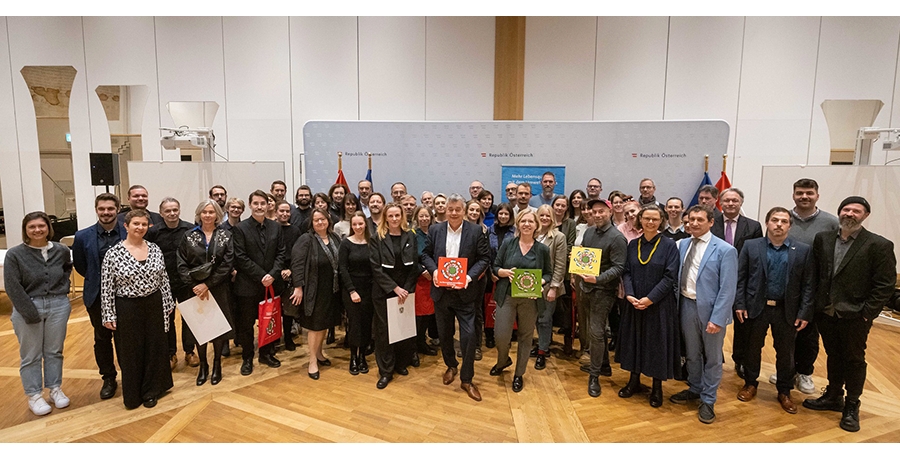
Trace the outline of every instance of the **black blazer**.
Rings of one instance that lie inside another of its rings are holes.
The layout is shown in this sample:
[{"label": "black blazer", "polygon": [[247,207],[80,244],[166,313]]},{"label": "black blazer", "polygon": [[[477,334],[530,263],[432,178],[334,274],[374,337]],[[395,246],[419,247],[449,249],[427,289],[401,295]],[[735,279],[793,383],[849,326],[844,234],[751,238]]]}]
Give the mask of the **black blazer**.
[{"label": "black blazer", "polygon": [[[767,258],[768,238],[757,238],[746,241],[739,257],[737,292],[735,300],[734,310],[746,310],[749,318],[757,318],[765,309],[767,298]],[[811,258],[811,247],[805,244],[787,239],[784,244],[789,244],[788,263],[787,267],[784,304],[784,319],[792,327],[797,319],[808,321],[812,320],[814,310],[813,305],[814,286],[813,269],[809,263]]]},{"label": "black blazer", "polygon": [[257,229],[258,224],[256,220],[251,217],[242,221],[233,228],[233,239],[235,266],[237,270],[234,286],[235,295],[249,297],[263,297],[265,290],[261,283],[262,278],[267,274],[271,275],[275,280],[273,287],[277,295],[283,288],[280,273],[284,265],[285,251],[281,226],[275,221],[264,219],[266,244],[264,249],[260,244],[259,233]]},{"label": "black blazer", "polygon": [[[97,234],[100,227],[99,222],[91,226],[76,232],[72,249],[73,262],[75,270],[84,277],[83,294],[83,300],[86,307],[90,308],[100,298],[100,282],[102,261],[99,254],[99,245]],[[128,235],[123,225],[117,225],[114,230],[118,233],[120,240],[125,240]]]},{"label": "black blazer", "polygon": [[389,236],[383,239],[376,234],[370,242],[370,260],[372,268],[372,297],[382,299],[394,296],[393,289],[398,286],[409,292],[414,292],[418,278],[422,271],[419,261],[416,237],[412,231],[401,232],[401,259],[404,266],[408,269],[406,279],[397,279],[396,275],[402,267],[395,267],[396,254]]},{"label": "black blazer", "polygon": [[[305,232],[299,237],[291,250],[291,275],[293,287],[303,287],[303,297],[302,301],[304,316],[311,316],[316,303],[318,279],[319,276],[328,277],[340,276],[330,272],[320,272],[318,268],[319,260],[316,236],[314,232]],[[336,245],[338,256],[340,250],[341,238],[335,233],[328,230],[329,245]],[[293,307],[288,307],[288,312],[294,312]]]},{"label": "black blazer", "polygon": [[[465,290],[459,290],[460,300],[467,303],[476,301],[479,297],[484,295],[484,285],[476,281],[490,266],[491,251],[488,239],[480,226],[463,220],[459,252],[459,257],[467,258],[467,276],[473,280]],[[431,274],[437,270],[437,262],[440,257],[446,257],[446,241],[448,229],[448,222],[435,223],[429,228],[427,242],[421,257],[422,264]],[[440,300],[444,292],[451,290],[451,288],[437,288],[432,283],[431,292],[432,299],[436,302]]]},{"label": "black blazer", "polygon": [[[738,253],[743,249],[744,242],[751,239],[763,237],[761,225],[758,221],[739,215],[737,221],[734,232],[734,246]],[[719,214],[714,217],[714,223],[711,232],[724,241],[725,239],[724,214]]]},{"label": "black blazer", "polygon": [[813,260],[817,285],[815,300],[816,312],[822,312],[828,305],[832,305],[837,315],[843,318],[852,318],[861,315],[870,321],[877,317],[894,292],[896,280],[896,260],[893,243],[881,236],[862,228],[841,262],[835,273],[834,266],[834,251],[839,232],[827,231],[818,233],[815,237],[813,245]]}]

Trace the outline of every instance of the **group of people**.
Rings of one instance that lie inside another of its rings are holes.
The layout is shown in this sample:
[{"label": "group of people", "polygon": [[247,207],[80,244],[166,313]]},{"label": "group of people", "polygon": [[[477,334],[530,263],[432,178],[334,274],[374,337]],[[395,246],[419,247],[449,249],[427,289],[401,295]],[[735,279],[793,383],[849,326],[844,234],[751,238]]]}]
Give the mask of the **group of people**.
[{"label": "group of people", "polygon": [[[459,377],[461,389],[476,402],[483,399],[474,378],[474,361],[482,359],[484,347],[498,349],[490,376],[502,376],[514,363],[511,390],[521,392],[530,357],[537,371],[547,366],[554,325],[563,337],[563,353],[571,354],[578,338],[590,397],[602,394],[599,376],[611,376],[610,354],[631,377],[617,393],[623,399],[645,392],[652,407],[663,405],[663,380],[685,380],[689,387],[670,396],[672,404],[698,403],[698,420],[712,424],[723,370],[725,327],[734,323],[732,357],[736,372],[745,382],[736,397],[750,402],[757,393],[762,348],[769,329],[773,332],[777,372],[768,378],[778,388],[778,402],[787,413],[798,413],[790,390],[815,393],[812,375],[821,336],[828,358],[828,387],[821,397],[802,402],[807,409],[842,411],[841,428],[859,431],[859,401],[866,375],[865,346],[870,326],[895,289],[896,263],[892,242],[861,227],[872,209],[864,197],[847,197],[833,215],[817,207],[818,183],[804,178],[793,184],[794,207],[769,209],[763,224],[742,215],[743,191],[701,186],[697,205],[687,208],[677,196],[660,203],[652,179],[641,180],[637,198],[617,190],[602,197],[602,182],[596,178],[567,196],[555,194],[556,177],[547,171],[536,195],[528,183],[506,185],[502,204],[478,181],[471,182],[468,195],[422,192],[417,200],[400,181],[390,187],[390,201],[363,179],[354,194],[343,183],[317,194],[303,184],[289,203],[284,182],[274,181],[268,193],[257,189],[247,199],[251,217],[241,220],[246,204],[217,184],[196,208],[193,223],[180,219],[180,203],[172,197],[162,200],[158,213],[147,210],[148,191],[138,184],[128,189],[129,211],[119,213],[119,197],[104,192],[94,200],[98,223],[76,233],[72,252],[52,240],[49,216],[41,212],[28,213],[22,224],[24,243],[9,250],[5,266],[6,289],[14,305],[12,319],[20,344],[22,381],[31,411],[40,416],[52,410],[42,394],[46,386],[56,408],[70,404],[62,390],[62,349],[69,312],[69,276],[73,266],[84,278],[84,302],[94,329],[94,353],[103,382],[100,399],[112,398],[117,390],[117,355],[125,407],[152,406],[173,385],[171,373],[177,364],[174,307],[194,296],[215,299],[233,330],[213,340],[213,366],[209,369],[207,344],[198,344],[187,324],[182,324],[182,346],[188,366],[198,367],[197,386],[223,380],[221,358],[230,355],[230,339],[241,348],[241,375],[251,375],[257,347],[259,364],[279,368],[276,344],[254,345],[254,325],[268,289],[282,297],[283,349],[293,352],[295,325],[308,330],[308,377],[318,381],[322,368],[333,365],[322,349],[345,318],[350,374],[368,373],[367,355],[374,349],[381,390],[419,364],[419,354],[443,356],[445,386]],[[388,331],[388,306],[395,298],[398,305],[414,304],[417,335],[391,343]],[[540,269],[540,295],[530,298],[511,296],[515,269]],[[444,257],[466,259],[466,278],[456,287],[439,286],[440,259]],[[569,274],[572,250],[600,249],[598,275]],[[652,380],[649,388],[640,383],[642,374]],[[518,344],[515,359],[509,355],[513,341]]]}]

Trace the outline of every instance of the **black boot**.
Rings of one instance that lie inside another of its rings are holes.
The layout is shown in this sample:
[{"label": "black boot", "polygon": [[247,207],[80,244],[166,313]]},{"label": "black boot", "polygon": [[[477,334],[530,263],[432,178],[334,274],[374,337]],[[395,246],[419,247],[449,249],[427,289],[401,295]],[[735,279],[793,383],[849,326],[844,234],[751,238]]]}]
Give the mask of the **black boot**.
[{"label": "black boot", "polygon": [[196,381],[196,386],[202,386],[207,380],[209,376],[209,365],[205,358],[200,361],[198,375]]},{"label": "black boot", "polygon": [[845,407],[843,393],[843,389],[832,389],[829,386],[821,397],[814,399],[807,399],[801,404],[807,409],[823,411],[826,410],[839,412],[843,411]]},{"label": "black boot", "polygon": [[326,344],[331,344],[335,343],[336,339],[335,338],[335,329],[332,325],[332,327],[328,329],[326,340]]},{"label": "black boot", "polygon": [[652,388],[649,399],[649,403],[651,407],[657,408],[661,406],[663,401],[662,388],[661,384],[661,380],[654,378]]},{"label": "black boot", "polygon": [[850,432],[856,432],[860,430],[859,415],[860,401],[857,399],[852,401],[848,396],[843,409],[843,414],[839,426],[843,429]]},{"label": "black boot", "polygon": [[356,348],[352,348],[350,354],[349,373],[352,375],[359,375],[358,356],[358,352]]},{"label": "black boot", "polygon": [[629,380],[625,387],[623,387],[618,393],[619,398],[630,398],[635,394],[640,392],[641,385],[640,382],[640,374],[632,372]]},{"label": "black boot", "polygon": [[212,370],[210,377],[210,382],[212,385],[216,385],[221,382],[222,378],[222,374],[221,359],[217,356],[214,360]]},{"label": "black boot", "polygon": [[369,368],[366,359],[366,354],[361,348],[357,350],[357,363],[359,372],[365,374],[369,373]]}]

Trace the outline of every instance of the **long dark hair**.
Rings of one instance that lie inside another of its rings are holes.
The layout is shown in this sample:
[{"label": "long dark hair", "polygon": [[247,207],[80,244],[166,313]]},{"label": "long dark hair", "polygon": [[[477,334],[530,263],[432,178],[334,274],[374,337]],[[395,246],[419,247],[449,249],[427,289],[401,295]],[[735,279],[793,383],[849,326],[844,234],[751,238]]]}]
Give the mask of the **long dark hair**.
[{"label": "long dark hair", "polygon": [[579,207],[579,212],[584,205],[587,199],[585,192],[579,189],[571,191],[567,203],[568,207],[567,212],[567,216],[575,221],[576,217],[575,214],[576,210],[572,203],[573,199],[575,198],[576,194],[581,195],[582,201],[581,205]]},{"label": "long dark hair", "polygon": [[[496,228],[509,227],[514,226],[515,220],[515,213],[513,212],[513,208],[511,204],[507,202],[504,202],[497,205],[497,209],[495,213],[495,220],[494,225]],[[504,225],[500,223],[499,214],[499,210],[505,209],[509,214],[509,219],[508,224]]]}]

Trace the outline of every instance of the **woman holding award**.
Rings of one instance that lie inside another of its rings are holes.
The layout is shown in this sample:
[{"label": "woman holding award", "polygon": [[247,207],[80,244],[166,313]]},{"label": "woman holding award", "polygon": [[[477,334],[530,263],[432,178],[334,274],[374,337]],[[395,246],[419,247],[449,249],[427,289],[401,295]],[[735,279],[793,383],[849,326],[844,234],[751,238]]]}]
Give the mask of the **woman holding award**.
[{"label": "woman holding award", "polygon": [[370,260],[372,268],[372,295],[374,307],[373,331],[375,338],[375,353],[380,375],[376,387],[383,390],[393,378],[393,374],[408,375],[407,366],[411,364],[415,348],[415,336],[390,344],[387,299],[397,297],[401,307],[415,309],[412,299],[408,299],[409,294],[415,291],[417,280],[422,271],[419,261],[416,237],[412,232],[407,230],[407,224],[401,205],[397,203],[391,203],[386,206],[371,243]]},{"label": "woman holding award", "polygon": [[[540,286],[550,282],[553,272],[549,247],[536,242],[535,236],[542,228],[534,212],[527,209],[519,212],[516,218],[516,228],[515,237],[505,239],[498,251],[492,268],[493,274],[499,279],[494,294],[497,305],[494,328],[498,353],[497,362],[490,371],[490,375],[499,376],[505,368],[513,364],[509,354],[513,325],[517,321],[518,329],[518,346],[515,372],[512,383],[513,392],[521,391],[524,383],[522,378],[527,366],[536,319],[545,309]],[[525,297],[513,297],[513,283],[517,284],[517,290],[523,289],[523,279],[515,279],[516,269],[539,269],[541,274],[541,280],[533,296]]]},{"label": "woman holding award", "polygon": [[[538,207],[537,214],[540,231],[536,232],[535,239],[549,248],[552,270],[551,277],[548,287],[543,291],[544,305],[543,313],[537,318],[538,340],[538,346],[531,353],[536,356],[535,369],[540,370],[545,368],[552,336],[553,315],[555,310],[557,298],[565,293],[564,284],[566,270],[568,262],[568,251],[566,237],[556,227],[555,215],[551,206],[545,204]],[[564,201],[565,197],[560,197]]]},{"label": "woman holding award", "polygon": [[679,253],[675,241],[661,236],[659,229],[665,217],[657,206],[651,205],[641,209],[636,218],[636,229],[644,231],[642,235],[629,243],[623,279],[627,305],[622,311],[617,358],[623,370],[631,371],[630,381],[618,393],[623,399],[645,390],[640,381],[641,374],[652,377],[653,381],[649,402],[652,407],[659,407],[662,403],[661,381],[677,377],[681,370],[679,314],[674,289],[676,285],[679,266]]},{"label": "woman holding award", "polygon": [[[231,289],[230,282],[233,265],[233,245],[231,232],[218,227],[225,214],[215,201],[207,199],[198,204],[195,214],[195,221],[201,223],[184,235],[176,253],[178,274],[185,286],[191,287],[193,294],[204,300],[212,295],[230,325],[234,325],[231,310]],[[196,385],[203,385],[208,377],[212,385],[217,385],[222,379],[221,357],[225,345],[234,335],[233,330],[212,339],[214,353],[212,373],[210,375],[207,357],[207,343],[197,345],[200,362]]]}]

